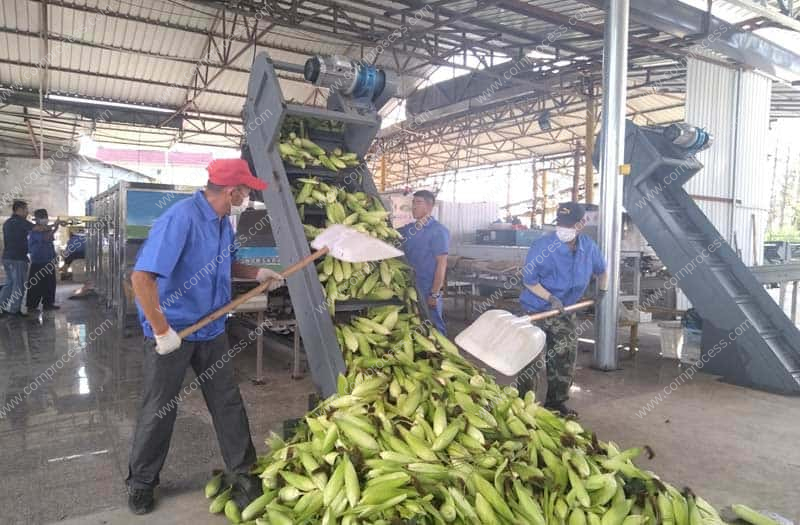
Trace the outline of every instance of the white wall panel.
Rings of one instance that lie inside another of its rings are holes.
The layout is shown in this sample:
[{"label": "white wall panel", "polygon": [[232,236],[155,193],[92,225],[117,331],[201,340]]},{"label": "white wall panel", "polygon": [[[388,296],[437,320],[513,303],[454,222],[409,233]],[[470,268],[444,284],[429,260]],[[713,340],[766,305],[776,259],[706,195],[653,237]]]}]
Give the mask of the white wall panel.
[{"label": "white wall panel", "polygon": [[[714,144],[696,156],[705,167],[684,186],[727,242],[736,248],[746,265],[761,264],[763,256],[763,243],[767,222],[769,203],[769,184],[767,178],[767,144],[771,89],[771,80],[756,72],[730,69],[690,58],[687,71],[686,122],[706,128],[714,137]],[[678,309],[687,308],[688,302],[684,295],[678,294]]]}]

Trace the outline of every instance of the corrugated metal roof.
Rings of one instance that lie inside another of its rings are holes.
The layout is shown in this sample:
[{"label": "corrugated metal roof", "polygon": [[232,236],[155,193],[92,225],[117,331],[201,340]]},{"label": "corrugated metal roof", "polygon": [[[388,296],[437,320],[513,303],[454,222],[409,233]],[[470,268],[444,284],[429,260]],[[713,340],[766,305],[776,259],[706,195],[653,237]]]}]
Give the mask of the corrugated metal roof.
[{"label": "corrugated metal roof", "polygon": [[[757,18],[757,14],[753,11],[744,7],[721,0],[715,0],[712,5],[712,14],[720,19],[734,24]],[[755,33],[785,48],[795,50],[800,49],[800,32],[774,27],[769,27],[761,29],[756,29]],[[781,10],[777,0],[763,0],[758,2],[753,1],[754,7],[764,7],[778,14]],[[708,6],[706,0],[679,0],[682,2],[707,12]],[[792,5],[787,1],[783,3]]]},{"label": "corrugated metal roof", "polygon": [[[381,0],[318,0],[327,9],[317,8],[313,1],[297,6],[304,29],[260,21],[254,31],[270,30],[260,38],[258,46],[248,47],[248,32],[253,30],[254,17],[249,16],[247,30],[241,23],[243,15],[235,10],[262,4],[243,1],[229,6],[222,17],[221,4],[173,0],[49,0],[5,0],[0,5],[0,85],[37,91],[44,76],[37,64],[48,63],[48,92],[170,108],[189,108],[189,112],[238,118],[246,91],[249,67],[256,53],[267,50],[274,60],[300,64],[312,54],[343,54],[357,59],[369,54],[388,33],[386,28],[398,24],[397,10],[405,11],[409,20],[415,13],[406,3]],[[448,51],[447,41],[462,36],[500,57],[503,51],[559,32],[559,42],[592,55],[597,64],[602,38],[577,31],[568,22],[562,31],[557,23],[524,14],[528,9],[546,9],[558,16],[593,26],[595,34],[605,24],[605,13],[581,0],[527,0],[514,4],[485,5],[473,17],[465,14],[479,5],[478,0],[460,0],[436,6],[455,12],[459,30],[437,27],[436,38],[400,57],[388,52],[378,56],[377,65],[396,70],[399,63],[414,70],[401,84],[400,97],[407,95],[437,68],[436,64],[460,54]],[[66,114],[59,118],[49,115],[45,125],[54,137],[72,137],[84,127],[99,140],[168,146],[177,141],[232,146],[236,140],[185,126],[183,131],[99,122],[92,131],[86,119]],[[569,152],[568,139],[582,137],[582,109],[554,113],[553,124],[567,128],[551,137],[534,126],[531,136],[515,138],[498,151],[488,144],[501,140],[515,122],[502,122],[476,139],[478,144],[487,144],[483,155],[494,162],[515,158],[517,152],[532,148],[541,156]],[[683,118],[680,97],[655,94],[631,99],[628,111],[642,123],[671,122]],[[297,74],[282,73],[281,82],[285,96],[305,103],[320,92],[300,79]],[[28,107],[30,117],[22,116],[22,107],[10,106],[13,114],[1,116],[21,141],[28,134],[26,118],[38,119],[38,111]],[[223,27],[229,29],[238,22],[228,46],[209,48],[209,32],[221,36]],[[337,34],[321,22],[332,17],[332,7],[348,10]],[[373,18],[376,28],[370,35],[357,37],[347,29],[350,22],[369,23]],[[633,67],[643,67],[661,59],[634,46]],[[197,97],[187,88],[198,74],[216,80]],[[218,53],[231,57],[241,54],[223,72],[215,66],[196,68],[199,60],[219,63]],[[631,31],[658,43],[672,38],[668,35],[657,35],[644,26],[633,25]],[[43,4],[47,6],[49,52],[46,58],[41,37]],[[458,152],[451,160],[456,163],[471,163],[469,152]],[[411,31],[423,31],[437,21],[429,16]],[[432,62],[424,57],[433,53],[434,40],[443,47]],[[450,155],[450,146],[441,145],[431,152]],[[288,11],[288,3],[264,2],[263,6],[277,6]],[[725,6],[724,0],[716,0],[713,7]],[[727,16],[739,16],[733,8]]]}]

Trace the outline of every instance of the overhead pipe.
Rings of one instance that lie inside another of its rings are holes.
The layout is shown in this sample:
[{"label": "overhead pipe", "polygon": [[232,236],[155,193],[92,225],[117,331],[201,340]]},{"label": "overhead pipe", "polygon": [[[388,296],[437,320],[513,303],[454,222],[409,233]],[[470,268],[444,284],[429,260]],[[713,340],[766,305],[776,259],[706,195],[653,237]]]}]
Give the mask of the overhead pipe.
[{"label": "overhead pipe", "polygon": [[622,182],[620,178],[620,168],[624,159],[626,100],[628,31],[630,5],[628,0],[609,0],[605,26],[603,58],[603,102],[602,123],[604,139],[602,146],[600,169],[601,173],[600,192],[599,237],[601,251],[607,262],[608,282],[608,292],[597,308],[597,335],[593,358],[593,366],[602,370],[613,370],[618,367],[616,345],[617,320],[620,277],[622,214]]}]

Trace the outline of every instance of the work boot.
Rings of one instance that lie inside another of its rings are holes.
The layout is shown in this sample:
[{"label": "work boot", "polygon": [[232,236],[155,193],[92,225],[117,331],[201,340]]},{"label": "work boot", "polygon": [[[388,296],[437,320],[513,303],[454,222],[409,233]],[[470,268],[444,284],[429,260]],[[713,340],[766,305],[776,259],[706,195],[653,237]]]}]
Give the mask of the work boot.
[{"label": "work boot", "polygon": [[236,502],[239,509],[244,509],[251,502],[263,494],[262,482],[259,476],[249,474],[235,474],[232,486],[231,498]]},{"label": "work boot", "polygon": [[52,304],[54,305],[44,305],[43,308],[44,311],[55,310],[59,310],[60,308],[61,307],[56,305]]},{"label": "work boot", "polygon": [[128,502],[129,508],[133,514],[140,515],[150,513],[154,507],[154,503],[153,488],[133,488],[129,487],[128,490],[129,495]]},{"label": "work boot", "polygon": [[553,403],[546,403],[545,408],[557,413],[561,416],[567,418],[574,419],[578,419],[579,415],[576,411],[571,409],[563,402],[557,402]]}]

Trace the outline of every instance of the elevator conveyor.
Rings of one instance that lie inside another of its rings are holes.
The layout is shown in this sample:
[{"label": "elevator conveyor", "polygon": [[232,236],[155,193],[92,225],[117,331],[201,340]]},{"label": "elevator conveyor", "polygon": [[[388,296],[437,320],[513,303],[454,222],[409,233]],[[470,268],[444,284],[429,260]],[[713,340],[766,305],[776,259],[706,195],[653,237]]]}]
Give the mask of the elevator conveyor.
[{"label": "elevator conveyor", "polygon": [[[311,254],[292,191],[292,182],[300,177],[318,177],[326,182],[374,196],[378,195],[372,176],[364,161],[364,156],[380,128],[379,110],[395,92],[394,78],[389,72],[342,57],[313,57],[307,61],[303,73],[306,80],[329,89],[327,108],[290,103],[284,98],[273,63],[266,53],[260,53],[252,65],[243,117],[246,139],[242,154],[250,163],[256,175],[269,184],[263,194],[282,265],[287,266]],[[328,311],[316,268],[312,264],[287,279],[287,284],[314,383],[323,397],[336,393],[336,377],[346,369],[335,333],[333,321]],[[335,172],[320,166],[297,167],[283,162],[278,149],[282,124],[287,117],[318,119],[341,124],[336,131],[308,128],[309,138],[325,150],[336,148],[355,153],[361,162],[358,166]],[[336,301],[336,317],[345,316],[370,307],[391,303],[386,301]],[[325,215],[306,207],[305,220],[321,227]],[[423,300],[417,304],[424,316],[428,314]]]},{"label": "elevator conveyor", "polygon": [[[710,144],[710,137],[704,130],[684,124],[661,127],[640,127],[629,121],[626,125],[625,163],[630,165],[630,174],[624,178],[623,200],[625,209],[672,274],[680,276],[680,287],[703,317],[705,326],[709,323],[725,342],[725,347],[709,354],[709,348],[703,349],[711,360],[703,366],[704,371],[720,374],[730,381],[767,390],[785,393],[800,393],[800,332],[748,269],[682,186],[704,166],[693,155]],[[699,255],[702,259],[690,273],[688,267]],[[734,340],[727,336],[735,332]]]}]

